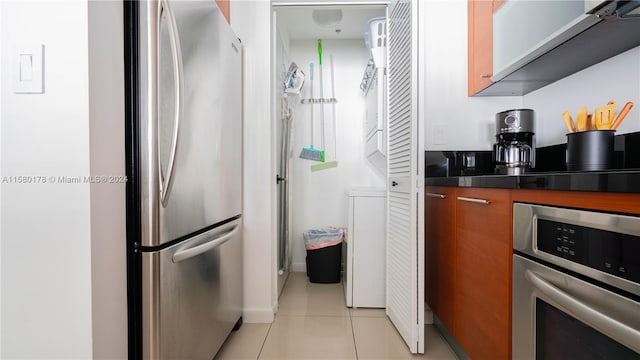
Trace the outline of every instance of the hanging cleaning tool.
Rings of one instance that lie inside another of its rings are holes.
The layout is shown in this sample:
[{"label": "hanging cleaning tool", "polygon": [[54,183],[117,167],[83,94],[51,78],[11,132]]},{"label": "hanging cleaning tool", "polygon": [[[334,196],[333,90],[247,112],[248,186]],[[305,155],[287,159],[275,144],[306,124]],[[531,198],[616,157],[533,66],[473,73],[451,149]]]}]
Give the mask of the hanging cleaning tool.
[{"label": "hanging cleaning tool", "polygon": [[332,118],[332,126],[333,130],[334,148],[333,159],[336,160],[337,158],[337,141],[336,118],[336,107],[335,102],[336,104],[335,93],[335,82],[334,69],[333,54],[330,57],[330,62],[331,84],[331,96]]},{"label": "hanging cleaning tool", "polygon": [[[311,160],[324,162],[324,150],[315,149],[313,144],[314,138],[314,127],[313,106],[313,102],[311,102],[310,115],[310,136],[311,136],[309,148],[303,148],[299,156],[301,158]],[[310,96],[313,100],[313,82],[314,78],[313,74],[314,64],[310,62]]]},{"label": "hanging cleaning tool", "polygon": [[319,97],[320,101],[320,112],[321,134],[321,147],[323,151],[326,150],[325,141],[324,105],[324,99],[323,76],[323,72],[322,49],[322,40],[318,38],[317,43],[317,47],[319,63],[319,83],[320,93]]},{"label": "hanging cleaning tool", "polygon": [[[333,160],[326,162],[322,164],[316,164],[311,166],[311,171],[317,171],[336,167],[338,166],[337,157],[337,133],[336,129],[335,100],[335,83],[334,70],[333,55],[331,55],[330,58],[331,85],[331,95],[332,117],[333,137],[334,145]],[[321,51],[319,54],[321,55]]]}]

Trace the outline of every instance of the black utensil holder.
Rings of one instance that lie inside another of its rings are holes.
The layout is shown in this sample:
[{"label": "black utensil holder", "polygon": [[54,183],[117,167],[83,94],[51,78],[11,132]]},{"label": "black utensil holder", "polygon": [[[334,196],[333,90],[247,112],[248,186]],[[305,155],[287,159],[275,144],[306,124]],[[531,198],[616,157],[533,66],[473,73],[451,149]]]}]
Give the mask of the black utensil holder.
[{"label": "black utensil holder", "polygon": [[572,171],[597,171],[611,169],[614,165],[614,142],[615,130],[592,130],[567,134],[567,147],[566,158],[567,170]]}]

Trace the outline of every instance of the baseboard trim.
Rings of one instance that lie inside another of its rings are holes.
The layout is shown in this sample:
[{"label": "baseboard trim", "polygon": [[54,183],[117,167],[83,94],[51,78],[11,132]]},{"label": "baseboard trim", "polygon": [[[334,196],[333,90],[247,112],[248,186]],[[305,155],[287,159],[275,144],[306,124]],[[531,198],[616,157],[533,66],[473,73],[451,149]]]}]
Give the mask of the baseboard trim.
[{"label": "baseboard trim", "polygon": [[243,309],[243,322],[248,323],[272,323],[275,317],[274,312],[272,308],[255,308],[251,309]]},{"label": "baseboard trim", "polygon": [[429,324],[430,325],[434,324],[434,315],[432,311],[425,302],[424,322],[425,324]]},{"label": "baseboard trim", "polygon": [[434,313],[434,326],[437,328],[444,339],[449,345],[453,351],[457,356],[461,360],[471,360],[471,358],[467,355],[459,344],[453,336],[444,325]]},{"label": "baseboard trim", "polygon": [[305,272],[305,274],[307,270],[306,263],[304,262],[300,263],[292,263],[291,266],[291,271],[294,272]]}]

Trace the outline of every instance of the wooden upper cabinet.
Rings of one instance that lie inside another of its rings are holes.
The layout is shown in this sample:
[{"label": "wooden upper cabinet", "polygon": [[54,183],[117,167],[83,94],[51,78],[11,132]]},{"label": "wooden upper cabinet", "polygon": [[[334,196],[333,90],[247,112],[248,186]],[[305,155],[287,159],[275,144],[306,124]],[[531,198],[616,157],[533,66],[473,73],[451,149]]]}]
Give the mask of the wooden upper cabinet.
[{"label": "wooden upper cabinet", "polygon": [[489,0],[468,0],[468,96],[473,95],[492,84],[491,78],[493,70],[493,2]]},{"label": "wooden upper cabinet", "polygon": [[459,188],[456,194],[456,244],[455,257],[456,261],[455,282],[457,291],[455,300],[456,328],[455,337],[466,353],[474,360],[505,360],[510,359],[511,349],[511,274],[512,252],[512,211],[511,190],[498,189]]},{"label": "wooden upper cabinet", "polygon": [[455,321],[455,251],[456,244],[455,240],[455,223],[456,187],[426,187],[425,192],[425,300],[433,312],[440,320],[454,337],[456,336]]},{"label": "wooden upper cabinet", "polygon": [[230,0],[215,0],[216,3],[225,17],[228,23],[230,23]]},{"label": "wooden upper cabinet", "polygon": [[507,0],[494,0],[492,1],[493,7],[493,12],[495,13],[506,1]]}]

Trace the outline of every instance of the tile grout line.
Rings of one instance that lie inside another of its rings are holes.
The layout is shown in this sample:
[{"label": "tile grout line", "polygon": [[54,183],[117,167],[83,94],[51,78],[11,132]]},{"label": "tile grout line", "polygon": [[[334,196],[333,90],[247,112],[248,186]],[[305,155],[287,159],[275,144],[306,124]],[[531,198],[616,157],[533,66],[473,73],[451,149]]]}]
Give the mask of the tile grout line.
[{"label": "tile grout line", "polygon": [[[269,324],[269,328],[263,340],[260,350],[256,359],[257,360],[259,360],[261,356],[268,337],[270,333],[273,326],[273,324],[276,320],[278,314],[277,312],[275,313],[273,323]],[[281,290],[277,300],[278,300],[278,308],[279,306],[280,300],[283,296],[288,284],[290,279],[291,273],[289,273]]]},{"label": "tile grout line", "polygon": [[[269,328],[263,341],[259,352],[257,357],[256,360],[259,360],[262,354],[262,352],[266,343],[266,341],[268,337],[270,332],[273,325],[273,321],[270,325],[269,323]],[[274,321],[275,323],[275,319],[274,317]]]},{"label": "tile grout line", "polygon": [[[353,324],[353,318],[351,309],[347,308],[349,314],[349,318],[352,331],[352,335],[354,347],[355,354],[356,356],[356,360],[358,360],[358,350],[355,336],[355,332]],[[346,308],[346,303],[345,306]]]}]

